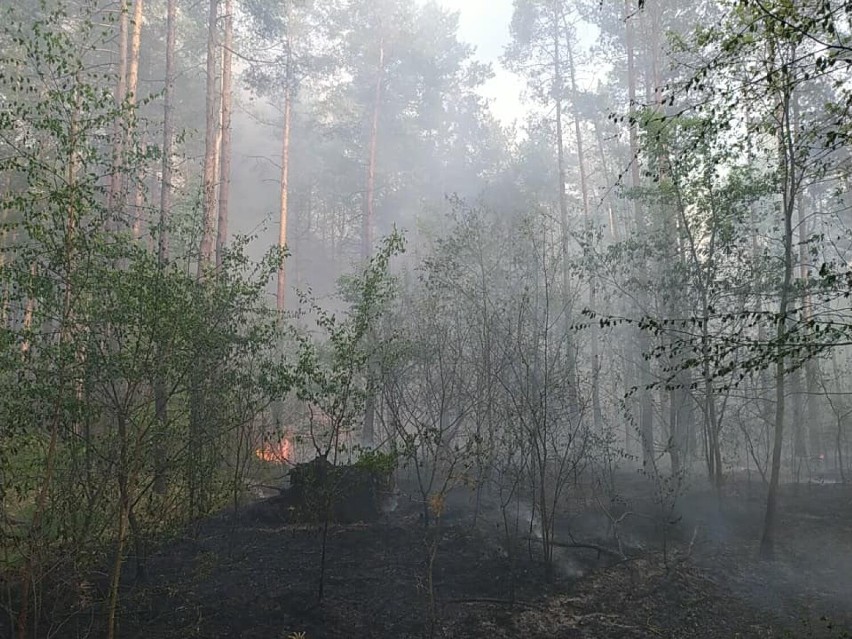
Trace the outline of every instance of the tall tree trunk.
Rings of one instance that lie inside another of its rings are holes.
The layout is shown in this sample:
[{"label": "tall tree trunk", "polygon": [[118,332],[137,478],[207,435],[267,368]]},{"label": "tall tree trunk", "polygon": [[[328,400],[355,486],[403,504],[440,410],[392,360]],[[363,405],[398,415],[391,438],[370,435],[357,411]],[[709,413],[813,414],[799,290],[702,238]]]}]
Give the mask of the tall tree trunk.
[{"label": "tall tree trunk", "polygon": [[[380,35],[379,51],[369,146],[369,157],[362,236],[362,258],[367,261],[372,256],[374,237],[373,239],[375,221],[374,214],[375,180],[380,110],[384,77],[384,36]],[[373,388],[374,366],[371,362],[367,367],[367,393],[365,403],[365,412],[362,439],[363,444],[368,447],[373,445],[374,439],[376,404],[375,389]]]},{"label": "tall tree trunk", "polygon": [[721,453],[719,447],[716,404],[716,395],[711,367],[711,360],[712,356],[709,331],[707,330],[709,313],[708,306],[705,300],[704,309],[702,335],[702,348],[704,395],[702,408],[703,414],[705,449],[706,461],[709,478],[718,489],[721,481]]},{"label": "tall tree trunk", "polygon": [[[144,171],[137,176],[134,186],[132,233],[135,240],[141,240],[143,234],[145,201],[144,192]],[[144,137],[142,142],[144,145]]]},{"label": "tall tree trunk", "polygon": [[[124,150],[124,134],[121,118],[117,118],[114,125],[113,162],[108,193],[108,205],[110,217],[108,225],[117,229],[117,221],[115,217],[122,204],[123,181],[121,172]],[[127,96],[127,81],[129,26],[129,0],[119,0],[119,32],[117,74],[117,80],[114,97],[117,106],[122,106]]]},{"label": "tall tree trunk", "polygon": [[595,119],[594,128],[599,156],[604,175],[607,193],[606,197],[609,220],[609,224],[611,239],[615,242],[621,242],[619,223],[612,193],[614,186],[611,176],[603,142],[603,136],[597,119]]},{"label": "tall tree trunk", "polygon": [[[815,360],[809,360],[806,364],[804,370],[800,369],[794,371],[791,378],[792,396],[792,410],[793,446],[795,481],[799,482],[803,468],[807,465],[808,451],[807,435],[809,430],[818,428],[817,424],[804,420],[805,413],[813,404],[813,397],[805,393],[805,382],[808,386],[808,390],[812,390],[814,384],[812,364]],[[799,317],[805,327],[811,318],[811,299],[807,287],[809,275],[808,262],[808,238],[804,199],[806,193],[799,191],[795,196],[798,232],[798,255],[794,256],[798,263],[798,276],[802,289],[802,309]],[[794,131],[800,128],[800,112],[797,96],[792,99],[792,124]]]},{"label": "tall tree trunk", "polygon": [[807,448],[805,438],[805,432],[806,426],[803,422],[804,408],[804,395],[803,372],[800,368],[789,373],[789,383],[791,400],[791,415],[790,424],[792,428],[792,454],[791,467],[793,474],[793,480],[797,485],[800,481],[802,472],[807,460]]},{"label": "tall tree trunk", "polygon": [[[128,60],[127,83],[127,101],[135,109],[138,101],[138,87],[139,65],[144,8],[144,0],[135,0],[134,5]],[[142,183],[142,174],[136,176],[134,188],[133,217],[132,229],[134,237],[138,240],[141,236],[143,196]],[[135,130],[137,121],[135,110],[130,115],[131,119],[131,130]]]},{"label": "tall tree trunk", "polygon": [[172,205],[173,173],[172,159],[174,138],[173,125],[173,98],[175,79],[176,15],[176,0],[167,0],[167,24],[165,62],[165,82],[163,104],[163,132],[162,171],[160,201],[160,216],[157,237],[157,247],[158,263],[162,269],[169,260],[169,235],[168,230]]},{"label": "tall tree trunk", "polygon": [[[771,387],[771,373],[767,370],[762,370],[757,373],[757,384],[755,393],[759,408],[759,413],[762,430],[764,435],[769,428],[772,421],[772,401],[768,395],[768,391]],[[756,264],[760,260],[761,252],[759,241],[759,229],[754,204],[749,209],[749,219],[751,235],[751,258]],[[766,328],[763,322],[759,322],[757,338],[759,343],[766,343]],[[764,310],[764,302],[759,298],[755,302],[754,312],[761,314]],[[768,459],[765,467],[768,468]],[[752,162],[755,158],[749,158]]]},{"label": "tall tree trunk", "polygon": [[[289,68],[285,87],[284,104],[282,154],[280,190],[280,224],[278,245],[283,252],[287,246],[287,229],[288,219],[290,142],[292,111],[292,92]],[[277,311],[284,312],[286,299],[286,266],[283,260],[279,266],[277,277]]]},{"label": "tall tree trunk", "polygon": [[680,430],[681,426],[679,416],[680,407],[681,401],[679,392],[677,388],[673,388],[668,391],[669,405],[669,415],[670,437],[668,449],[670,457],[671,467],[671,474],[677,481],[681,474],[682,468],[682,462],[680,442]]},{"label": "tall tree trunk", "polygon": [[368,369],[367,394],[365,402],[365,413],[362,440],[363,445],[368,448],[372,446],[375,440],[376,393],[373,382],[374,370],[374,365],[369,364]]},{"label": "tall tree trunk", "polygon": [[[805,394],[803,400],[804,417],[802,438],[806,438],[810,457],[825,454],[822,429],[818,399],[819,393],[820,364],[818,359],[812,358],[806,362],[804,369],[805,383]],[[797,198],[797,214],[800,270],[799,274],[804,290],[803,299],[802,320],[806,323],[812,319],[813,313],[813,304],[809,288],[810,274],[808,248],[808,226],[805,207],[805,192],[800,192]],[[797,104],[796,125],[799,121],[798,106]]]},{"label": "tall tree trunk", "polygon": [[[208,22],[207,55],[205,156],[203,178],[203,200],[202,204],[203,228],[198,260],[197,279],[202,282],[214,258],[215,229],[218,211],[216,204],[217,161],[219,148],[220,116],[217,99],[217,36],[218,0],[210,0]],[[194,521],[206,510],[206,486],[203,482],[202,471],[205,455],[205,441],[202,437],[207,409],[205,396],[207,381],[202,372],[205,365],[200,362],[190,373],[188,458],[186,463],[189,518]]]},{"label": "tall tree trunk", "polygon": [[[172,181],[173,169],[172,165],[173,145],[173,95],[175,79],[176,5],[177,0],[168,0],[165,63],[165,82],[163,108],[163,124],[162,177],[160,199],[160,212],[157,236],[157,259],[160,272],[165,269],[169,260],[169,227],[172,201]],[[165,494],[167,488],[165,475],[167,469],[164,442],[168,417],[168,400],[165,380],[159,374],[154,382],[155,412],[157,427],[154,443],[156,461],[153,489],[159,495]]]},{"label": "tall tree trunk", "polygon": [[231,178],[231,153],[232,85],[233,14],[233,0],[225,0],[224,30],[222,60],[221,109],[221,139],[219,157],[219,180],[218,219],[216,249],[216,262],[217,268],[221,268],[228,235],[229,198]]},{"label": "tall tree trunk", "polygon": [[[6,257],[7,251],[16,251],[15,230],[9,238],[8,230],[10,226],[9,221],[9,211],[4,208],[0,215],[0,250],[0,271],[4,271],[6,264]],[[11,328],[10,324],[9,309],[9,294],[10,290],[8,284],[4,284],[0,296],[0,328],[5,329]],[[9,192],[9,185],[11,178],[8,174],[5,183],[2,187],[5,192]]]},{"label": "tall tree trunk", "polygon": [[380,36],[374,95],[369,144],[369,156],[367,172],[362,234],[362,258],[366,260],[372,255],[374,226],[375,222],[374,215],[375,181],[377,154],[377,144],[379,128],[379,121],[384,79],[384,38]]},{"label": "tall tree trunk", "polygon": [[[652,466],[654,462],[654,432],[652,399],[650,392],[647,388],[651,381],[650,362],[644,357],[650,349],[650,342],[647,332],[639,330],[635,359],[637,363],[638,375],[637,384],[640,404],[639,427],[643,450],[643,466]],[[633,20],[630,9],[630,0],[625,0],[627,65],[628,69],[628,91],[631,119],[635,117],[637,86],[634,44],[635,38]],[[639,150],[637,124],[631,121],[629,133],[631,176],[632,187],[637,190],[640,186],[639,161]],[[637,260],[635,271],[638,287],[637,296],[641,305],[640,312],[645,313],[647,306],[647,294],[645,290],[647,274],[645,272],[646,265],[644,260]],[[645,237],[644,213],[637,199],[633,202],[635,218],[636,234],[640,241]]]},{"label": "tall tree trunk", "polygon": [[[566,25],[566,50],[572,97],[572,106],[575,136],[577,147],[579,172],[584,218],[586,223],[588,236],[586,241],[591,242],[594,235],[594,227],[590,205],[584,143],[582,132],[580,112],[578,106],[579,91],[576,80],[576,70],[569,32]],[[597,433],[602,432],[603,424],[603,418],[600,397],[600,369],[599,332],[593,327],[591,343],[592,357],[592,399],[593,423]],[[595,269],[588,264],[589,292],[589,307],[594,311],[597,306],[597,280]],[[565,23],[565,17],[563,12],[560,18]],[[587,262],[590,257],[587,252]]]},{"label": "tall tree trunk", "polygon": [[553,0],[553,14],[552,35],[554,51],[553,60],[553,78],[552,96],[555,101],[555,108],[558,180],[558,199],[562,245],[562,291],[564,307],[565,339],[565,351],[567,374],[569,380],[568,391],[569,410],[576,416],[579,412],[575,356],[573,340],[570,335],[571,312],[570,285],[570,276],[568,258],[569,235],[567,194],[565,190],[566,180],[566,163],[564,146],[563,119],[564,106],[563,101],[563,63],[561,55],[560,17],[562,13],[561,0]]},{"label": "tall tree trunk", "polygon": [[214,247],[215,227],[217,219],[216,196],[216,166],[218,134],[217,83],[217,34],[218,0],[210,0],[209,5],[206,62],[206,116],[205,149],[203,180],[203,199],[202,203],[203,227],[200,245],[197,274],[199,279],[203,277],[206,268],[212,263]]}]

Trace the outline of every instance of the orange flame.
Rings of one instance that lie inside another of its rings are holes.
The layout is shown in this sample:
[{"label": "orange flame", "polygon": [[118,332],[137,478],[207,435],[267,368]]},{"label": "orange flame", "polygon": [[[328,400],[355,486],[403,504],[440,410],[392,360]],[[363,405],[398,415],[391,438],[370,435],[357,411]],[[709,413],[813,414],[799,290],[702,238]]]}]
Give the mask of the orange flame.
[{"label": "orange flame", "polygon": [[265,442],[260,449],[255,450],[255,455],[260,459],[268,462],[287,463],[292,461],[293,455],[293,445],[289,438],[285,437],[278,442]]}]

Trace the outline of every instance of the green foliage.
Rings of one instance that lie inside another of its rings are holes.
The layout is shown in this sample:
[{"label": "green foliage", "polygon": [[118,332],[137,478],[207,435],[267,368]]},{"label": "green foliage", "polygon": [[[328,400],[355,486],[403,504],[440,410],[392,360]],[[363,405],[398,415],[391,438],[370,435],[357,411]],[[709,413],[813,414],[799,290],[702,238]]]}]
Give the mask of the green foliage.
[{"label": "green foliage", "polygon": [[362,451],[354,465],[379,477],[390,477],[396,469],[399,461],[399,453],[392,451],[384,451],[376,449]]},{"label": "green foliage", "polygon": [[294,326],[290,329],[296,345],[295,363],[289,373],[297,398],[318,408],[331,419],[329,427],[324,433],[311,429],[311,441],[318,454],[328,454],[331,450],[340,451],[340,434],[351,431],[362,414],[368,388],[366,377],[370,361],[380,350],[380,345],[372,336],[375,327],[394,291],[393,280],[389,272],[391,258],[404,250],[403,237],[396,232],[384,239],[378,251],[372,256],[358,278],[344,278],[342,289],[351,306],[343,319],[322,307],[306,293],[301,294],[303,305],[307,306],[321,335],[320,339]]},{"label": "green foliage", "polygon": [[[380,232],[394,223],[418,227],[422,262],[397,278],[394,258],[404,251],[402,236],[393,230],[369,261],[338,281],[342,312],[304,291],[299,310],[283,318],[269,308],[266,289],[288,253],[274,248],[256,260],[249,237],[234,238],[218,266],[194,277],[201,224],[199,138],[188,131],[176,134],[174,205],[162,221],[156,206],[160,104],[152,98],[116,99],[115,58],[119,13],[102,3],[41,0],[4,4],[0,34],[0,559],[0,570],[21,573],[22,591],[48,584],[54,562],[67,554],[69,571],[101,570],[118,544],[160,539],[220,508],[244,486],[269,403],[293,400],[310,413],[309,431],[292,434],[295,444],[309,439],[318,455],[356,456],[355,468],[387,478],[401,463],[418,476],[426,521],[442,515],[448,489],[463,483],[481,490],[496,472],[505,514],[523,485],[546,532],[571,486],[587,469],[628,459],[636,396],[645,396],[654,427],[644,471],[654,482],[660,521],[669,526],[688,473],[672,453],[689,453],[687,463],[720,448],[727,421],[761,402],[766,369],[781,362],[781,377],[852,340],[847,224],[850,111],[848,15],[824,0],[731,0],[693,5],[516,0],[504,64],[524,76],[539,104],[561,103],[563,142],[557,152],[555,109],[543,108],[519,131],[502,131],[478,91],[492,73],[458,37],[458,16],[431,3],[388,0],[345,2],[251,0],[238,4],[238,51],[260,51],[242,80],[280,108],[285,87],[292,92],[292,238],[307,238],[297,255],[327,247],[332,282],[358,242],[366,162],[375,141],[375,215]],[[204,3],[181,6],[176,127],[197,124]],[[779,201],[802,208],[795,282],[785,284]],[[142,69],[149,78],[160,78],[162,21],[157,4],[145,20]],[[376,450],[354,443],[373,399],[386,438]],[[161,262],[146,243],[164,226],[173,258]],[[743,436],[762,443],[769,418],[761,415],[742,426]],[[581,46],[576,34],[590,21],[600,28],[599,48]],[[703,408],[704,452],[691,414],[678,404]],[[312,514],[327,518],[330,494],[321,494]],[[556,204],[562,195],[569,213],[562,230]],[[625,79],[637,89],[637,102],[627,105]],[[673,56],[666,57],[665,33],[675,31]],[[782,311],[768,310],[788,292],[792,302]],[[573,176],[582,161],[589,192]],[[605,73],[584,77],[599,60]],[[744,400],[729,391],[752,385]],[[635,166],[639,184],[623,186]],[[668,452],[672,468],[657,464]]]},{"label": "green foliage", "polygon": [[[34,16],[7,11],[0,35],[8,47],[0,83],[4,99],[0,111],[0,163],[2,231],[0,359],[4,372],[0,377],[0,549],[4,570],[20,571],[24,588],[47,588],[45,568],[59,558],[82,572],[103,565],[121,529],[117,522],[127,517],[136,544],[180,528],[194,518],[221,507],[232,493],[247,454],[247,427],[269,401],[268,389],[288,387],[274,347],[281,333],[279,318],[266,304],[266,287],[284,257],[275,249],[256,262],[245,251],[250,238],[236,238],[224,255],[221,268],[202,283],[176,264],[162,263],[131,231],[130,195],[158,158],[157,150],[142,143],[136,106],[113,99],[114,76],[103,73],[103,52],[113,35],[114,16],[103,19],[94,6],[74,7],[44,1]],[[167,228],[176,246],[193,246],[198,226],[176,209]]]}]

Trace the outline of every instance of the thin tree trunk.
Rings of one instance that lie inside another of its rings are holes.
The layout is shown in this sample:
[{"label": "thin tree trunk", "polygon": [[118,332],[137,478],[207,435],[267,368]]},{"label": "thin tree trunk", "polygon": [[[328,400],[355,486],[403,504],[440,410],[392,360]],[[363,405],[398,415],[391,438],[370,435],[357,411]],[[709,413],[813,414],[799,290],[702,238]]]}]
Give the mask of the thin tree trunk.
[{"label": "thin tree trunk", "polygon": [[[214,258],[215,227],[217,222],[216,189],[219,142],[219,123],[220,113],[217,100],[217,34],[218,0],[210,0],[208,20],[206,98],[205,157],[203,179],[203,228],[198,260],[197,279],[202,282]],[[202,438],[207,407],[205,393],[206,380],[199,365],[190,372],[189,413],[189,458],[186,463],[189,518],[196,524],[199,515],[206,511],[206,487],[202,482],[202,469],[205,453],[205,443]]]},{"label": "thin tree trunk", "polygon": [[717,444],[715,436],[716,429],[715,422],[715,393],[710,362],[710,342],[707,327],[706,302],[703,326],[702,347],[704,394],[702,406],[704,427],[704,437],[706,444],[705,452],[709,478],[715,486],[717,481],[717,470],[716,463],[717,459],[716,450]]},{"label": "thin tree trunk", "polygon": [[139,240],[142,238],[143,230],[144,193],[143,176],[141,173],[137,178],[134,188],[133,209],[133,216],[132,233],[135,240]]},{"label": "thin tree trunk", "polygon": [[570,275],[568,259],[568,247],[569,239],[567,195],[565,190],[566,178],[566,166],[563,129],[563,64],[561,56],[560,33],[561,0],[554,0],[552,34],[554,50],[553,62],[554,82],[552,90],[555,106],[558,182],[558,199],[562,245],[562,291],[564,306],[565,334],[565,352],[568,381],[568,399],[570,410],[575,415],[579,412],[575,357],[569,327],[571,321],[570,286]]},{"label": "thin tree trunk", "polygon": [[784,274],[780,294],[776,333],[776,339],[778,351],[775,355],[775,419],[771,473],[760,553],[763,558],[769,559],[774,556],[775,527],[776,529],[778,491],[783,444],[783,436],[785,416],[785,406],[786,358],[783,351],[787,335],[788,308],[790,300],[793,271],[793,218],[797,188],[794,142],[790,119],[790,103],[792,88],[786,67],[781,71],[785,83],[780,108],[779,148],[782,164],[784,231]]},{"label": "thin tree trunk", "polygon": [[176,16],[176,0],[168,0],[167,9],[167,25],[165,63],[165,82],[163,108],[163,124],[162,177],[160,205],[160,214],[157,245],[158,261],[161,268],[169,261],[169,236],[168,231],[172,202],[172,188],[173,170],[172,161],[174,136],[173,129],[173,98],[175,79]]},{"label": "thin tree trunk", "polygon": [[211,262],[218,265],[217,245],[218,239],[218,216],[219,214],[220,172],[221,149],[223,134],[221,104],[221,77],[218,70],[221,66],[221,55],[217,66],[216,85],[217,89],[216,96],[216,115],[215,126],[216,132],[214,145],[213,170],[214,179],[213,194],[213,204],[214,208],[213,219],[213,237],[212,241],[213,245],[212,251]]},{"label": "thin tree trunk", "polygon": [[[5,208],[0,214],[0,243],[0,271],[3,270],[6,264],[6,257],[7,251],[13,251],[16,249],[15,244],[15,231],[12,232],[11,239],[8,234],[9,222],[9,211]],[[7,284],[2,286],[2,300],[0,300],[0,327],[6,329],[10,328],[9,307],[9,286]],[[7,174],[3,188],[4,192],[9,192],[11,179],[11,175]]]},{"label": "thin tree trunk", "polygon": [[[121,449],[118,472],[119,494],[119,511],[118,542],[111,580],[110,595],[108,610],[107,633],[108,639],[114,639],[116,635],[116,619],[120,579],[123,562],[123,555],[126,538],[131,499],[129,492],[126,420],[121,414],[118,419],[118,431]],[[120,134],[116,155],[118,162],[136,124],[135,107],[137,103],[138,80],[144,0],[134,0],[132,24],[123,26],[124,36],[123,46],[127,47],[127,36],[128,26],[132,27],[129,40],[129,49],[124,50],[126,78],[119,78],[119,86],[124,82],[122,98],[131,109],[129,116],[129,130]],[[141,186],[141,176],[137,175],[135,188],[133,233],[137,238],[141,227],[139,220],[143,196]],[[122,174],[116,173],[113,177],[120,190],[119,199],[113,202],[121,213],[125,203],[125,195]],[[123,22],[127,22],[127,12],[123,11]],[[122,224],[119,220],[117,228]]]},{"label": "thin tree trunk", "polygon": [[233,0],[225,0],[224,33],[222,59],[221,112],[221,143],[219,155],[219,180],[218,221],[216,247],[216,262],[217,268],[221,268],[228,236],[229,198],[231,178],[231,158],[232,152],[231,145],[232,93],[233,6]]},{"label": "thin tree trunk", "polygon": [[[772,402],[767,395],[767,391],[770,387],[770,378],[767,370],[762,370],[757,373],[757,388],[755,393],[760,409],[760,419],[764,433],[769,427],[771,420]],[[760,248],[758,240],[758,221],[755,215],[754,206],[749,206],[751,234],[751,257],[756,263],[760,258]],[[766,343],[766,328],[762,321],[758,326],[758,343]],[[762,300],[757,298],[754,311],[761,314],[764,306]],[[765,463],[764,468],[768,468],[768,455]],[[761,475],[765,475],[765,471],[761,471]]]},{"label": "thin tree trunk", "polygon": [[[809,456],[821,455],[825,453],[821,426],[819,406],[817,400],[819,388],[820,366],[818,359],[812,358],[806,362],[804,370],[806,393],[803,401],[805,429],[807,433],[802,433],[803,438],[807,437],[807,443],[810,448]],[[808,226],[806,216],[804,193],[800,193],[797,199],[797,214],[800,270],[799,275],[804,288],[802,318],[803,322],[807,323],[813,318],[813,304],[809,288],[810,274],[808,248]],[[798,126],[799,116],[797,107],[796,116],[796,125]]]},{"label": "thin tree trunk", "polygon": [[[113,162],[108,193],[108,205],[110,217],[109,225],[117,228],[117,222],[114,217],[121,206],[121,195],[123,188],[123,181],[120,169],[124,151],[124,134],[122,127],[121,118],[117,118],[114,126],[113,157]],[[117,81],[114,98],[117,106],[122,106],[127,96],[127,81],[129,25],[129,0],[119,0],[119,31]]]},{"label": "thin tree trunk", "polygon": [[373,247],[373,237],[375,221],[374,216],[375,179],[377,156],[377,144],[379,128],[379,120],[384,78],[384,35],[380,36],[374,96],[369,144],[369,157],[367,173],[362,235],[362,258],[366,260],[372,255]]},{"label": "thin tree trunk", "polygon": [[[785,414],[785,358],[778,355],[775,369],[775,382],[776,390],[775,405],[776,406],[774,432],[772,462],[763,533],[761,544],[761,556],[766,559],[771,559],[774,555],[775,530],[777,515],[777,499],[783,443],[783,434]],[[784,284],[779,305],[779,316],[776,337],[780,346],[786,335],[786,315],[788,304],[789,273],[792,269],[788,269],[789,261],[785,260],[785,269]],[[789,257],[787,246],[791,243],[785,239],[785,255]]]},{"label": "thin tree trunk", "polygon": [[606,197],[609,220],[610,236],[615,243],[621,241],[618,217],[612,195],[613,184],[606,155],[599,123],[595,119],[594,128],[596,138],[597,148],[604,174],[607,193]]},{"label": "thin tree trunk", "polygon": [[203,277],[206,268],[213,262],[215,227],[217,219],[216,196],[216,166],[218,133],[217,86],[217,54],[216,41],[218,10],[218,0],[209,0],[206,72],[206,113],[205,154],[203,178],[203,201],[202,205],[203,227],[200,245],[197,274],[199,279]]},{"label": "thin tree trunk", "polygon": [[119,504],[119,516],[117,542],[117,546],[111,574],[108,609],[107,634],[107,639],[115,639],[119,589],[123,563],[123,557],[127,534],[131,505],[128,450],[126,419],[124,415],[119,414],[116,421],[120,448],[118,464]]},{"label": "thin tree trunk", "polygon": [[[808,431],[818,429],[817,421],[804,420],[807,410],[808,417],[812,417],[813,396],[804,393],[806,383],[809,391],[814,390],[813,360],[809,360],[803,370],[799,369],[794,372],[791,381],[792,385],[793,415],[792,421],[795,479],[798,484],[803,464],[808,466]],[[798,192],[795,196],[798,232],[798,275],[802,289],[802,308],[800,316],[802,322],[805,327],[811,318],[811,298],[806,286],[809,278],[808,259],[808,236],[804,202],[805,192]],[[792,103],[793,128],[798,131],[800,124],[800,113],[798,99],[794,97]]]},{"label": "thin tree trunk", "polygon": [[683,465],[683,461],[681,453],[681,432],[682,426],[680,418],[680,414],[682,401],[680,390],[676,388],[669,391],[670,409],[670,440],[669,451],[671,463],[671,474],[678,482],[681,475]]},{"label": "thin tree trunk", "polygon": [[[382,34],[379,43],[379,51],[372,118],[369,148],[369,159],[367,175],[367,183],[362,235],[362,258],[366,261],[372,256],[374,239],[375,215],[374,209],[376,164],[377,160],[377,145],[379,129],[379,121],[384,75],[384,38]],[[375,390],[373,386],[374,366],[371,362],[367,367],[367,394],[365,402],[365,412],[362,439],[363,444],[368,447],[373,445],[374,438],[376,405]]]},{"label": "thin tree trunk", "polygon": [[[27,334],[32,328],[33,319],[35,310],[35,297],[28,296],[24,305],[23,322],[22,326],[24,338],[21,345],[21,352],[22,356],[26,355],[30,350],[31,344]],[[34,260],[30,265],[30,277],[34,280],[37,274],[37,265]]]}]

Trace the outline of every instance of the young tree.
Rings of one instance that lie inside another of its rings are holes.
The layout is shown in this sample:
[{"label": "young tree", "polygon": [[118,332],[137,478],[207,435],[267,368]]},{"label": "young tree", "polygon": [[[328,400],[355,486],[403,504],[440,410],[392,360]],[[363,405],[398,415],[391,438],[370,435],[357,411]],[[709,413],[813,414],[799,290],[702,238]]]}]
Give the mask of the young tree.
[{"label": "young tree", "polygon": [[[335,466],[347,442],[352,442],[352,431],[363,412],[365,399],[370,390],[363,383],[365,371],[377,345],[369,337],[393,293],[393,282],[389,274],[390,260],[404,249],[401,235],[395,234],[385,239],[380,251],[373,256],[361,274],[348,282],[347,292],[352,299],[352,307],[343,320],[306,298],[316,319],[317,327],[326,335],[327,344],[320,344],[311,336],[293,328],[298,350],[296,362],[291,375],[298,399],[319,408],[328,419],[327,428],[315,428],[313,414],[311,420],[310,439],[319,460],[327,460],[331,455],[331,464]],[[321,502],[321,550],[318,580],[318,600],[324,598],[328,531],[332,513],[332,502],[339,487],[327,485],[322,487]]]},{"label": "young tree", "polygon": [[[557,197],[563,250],[562,271],[562,292],[565,308],[563,317],[567,327],[570,323],[572,305],[569,257],[569,216],[566,189],[567,163],[563,136],[565,103],[565,71],[567,64],[563,51],[570,48],[570,42],[566,40],[566,7],[563,0],[516,2],[512,22],[513,41],[503,58],[509,67],[526,74],[529,83],[536,89],[537,98],[543,102],[554,106],[555,142],[557,153]],[[569,344],[565,351],[571,371],[575,369],[573,346]],[[576,383],[568,387],[573,402],[577,402]],[[585,181],[582,185],[585,194]]]}]

